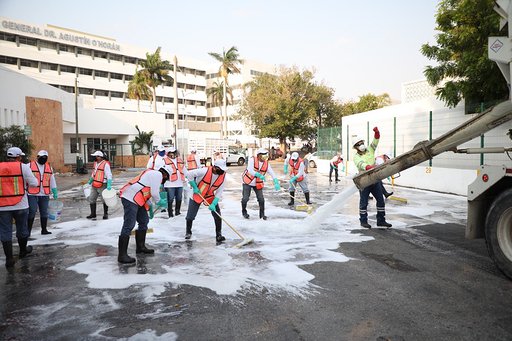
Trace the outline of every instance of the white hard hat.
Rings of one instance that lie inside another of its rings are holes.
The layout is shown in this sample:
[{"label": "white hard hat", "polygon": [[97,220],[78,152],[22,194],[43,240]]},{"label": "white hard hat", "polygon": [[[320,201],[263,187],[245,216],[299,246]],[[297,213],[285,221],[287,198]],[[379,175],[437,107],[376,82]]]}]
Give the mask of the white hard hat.
[{"label": "white hard hat", "polygon": [[157,148],[157,151],[165,151],[165,147],[163,145],[159,145]]},{"label": "white hard hat", "polygon": [[257,150],[257,154],[268,154],[268,151],[264,148],[260,148]]},{"label": "white hard hat", "polygon": [[37,156],[48,156],[48,152],[45,150],[40,150],[37,154]]},{"label": "white hard hat", "polygon": [[168,149],[168,153],[176,153],[177,149],[173,146],[172,146]]},{"label": "white hard hat", "polygon": [[168,165],[164,165],[166,166],[163,166],[158,170],[162,171],[162,170],[166,172],[166,174],[167,172],[169,179],[172,173],[172,168]]},{"label": "white hard hat", "polygon": [[12,147],[7,150],[7,156],[10,157],[14,157],[23,156],[25,155],[20,148],[16,147]]},{"label": "white hard hat", "polygon": [[228,170],[227,169],[226,161],[223,159],[217,159],[216,161],[215,159],[214,166],[218,167],[224,171]]},{"label": "white hard hat", "polygon": [[299,156],[298,152],[293,152],[291,155],[291,159],[294,160],[298,159],[299,157]]},{"label": "white hard hat", "polygon": [[190,148],[190,152],[193,153],[197,152],[197,149],[195,147],[191,147],[193,148]]},{"label": "white hard hat", "polygon": [[358,135],[352,138],[352,146],[354,147],[358,142],[365,141],[365,140],[362,136]]},{"label": "white hard hat", "polygon": [[91,156],[95,156],[104,157],[104,156],[103,152],[99,151],[95,151],[95,152],[91,154]]}]

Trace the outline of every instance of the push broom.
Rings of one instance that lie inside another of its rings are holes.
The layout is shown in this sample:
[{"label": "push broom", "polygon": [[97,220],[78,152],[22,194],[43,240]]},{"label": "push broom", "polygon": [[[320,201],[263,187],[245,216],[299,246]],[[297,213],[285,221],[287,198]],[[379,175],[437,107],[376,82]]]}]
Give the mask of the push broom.
[{"label": "push broom", "polygon": [[[306,202],[296,198],[297,197],[292,196],[289,192],[284,189],[282,189],[280,190],[287,194],[292,198],[297,201],[300,202],[300,205],[296,205],[295,208],[296,210],[301,211],[305,211],[309,214],[311,214],[313,210],[313,206],[310,205],[306,203]],[[291,183],[289,184],[294,188],[294,192],[296,192],[297,187]]]},{"label": "push broom", "polygon": [[[224,218],[216,211],[213,211],[222,221],[236,233],[242,240],[243,241],[239,243],[234,246],[235,248],[239,248],[246,245],[250,244],[254,242],[254,239],[248,239],[246,238],[239,232]],[[197,193],[206,205],[210,205],[209,204],[206,200],[201,194],[202,193]]]}]

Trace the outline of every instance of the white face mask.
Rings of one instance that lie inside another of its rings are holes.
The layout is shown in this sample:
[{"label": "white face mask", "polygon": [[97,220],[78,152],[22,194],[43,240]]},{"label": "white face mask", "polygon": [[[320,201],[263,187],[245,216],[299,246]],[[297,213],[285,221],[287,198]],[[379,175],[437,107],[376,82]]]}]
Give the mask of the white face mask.
[{"label": "white face mask", "polygon": [[361,144],[361,145],[357,147],[360,152],[365,152],[366,150],[366,146],[363,144]]}]

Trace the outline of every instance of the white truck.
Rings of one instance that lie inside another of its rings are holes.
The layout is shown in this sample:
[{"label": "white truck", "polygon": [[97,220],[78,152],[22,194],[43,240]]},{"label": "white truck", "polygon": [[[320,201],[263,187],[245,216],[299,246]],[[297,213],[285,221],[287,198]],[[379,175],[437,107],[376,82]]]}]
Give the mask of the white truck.
[{"label": "white truck", "polygon": [[203,164],[211,164],[212,159],[215,151],[219,151],[223,156],[226,160],[226,165],[236,164],[240,166],[245,165],[245,155],[243,154],[241,149],[236,146],[232,145],[231,141],[222,139],[214,138],[206,138],[202,139],[188,139],[188,150],[190,151],[191,148],[195,148]]}]

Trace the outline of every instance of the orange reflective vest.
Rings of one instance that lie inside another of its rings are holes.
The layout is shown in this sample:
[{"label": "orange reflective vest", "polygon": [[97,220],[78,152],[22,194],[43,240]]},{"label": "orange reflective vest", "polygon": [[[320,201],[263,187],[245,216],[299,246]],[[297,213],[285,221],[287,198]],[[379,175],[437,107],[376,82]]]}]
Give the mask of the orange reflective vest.
[{"label": "orange reflective vest", "polygon": [[182,159],[178,157],[177,159],[176,157],[177,163],[177,168],[174,163],[175,162],[170,161],[170,165],[172,168],[173,172],[171,176],[170,177],[170,181],[172,181],[173,182],[178,180],[178,172],[179,172],[181,180],[185,180],[185,177],[183,171],[184,163]]},{"label": "orange reflective vest", "polygon": [[129,186],[133,185],[137,183],[141,185],[143,187],[134,195],[133,200],[137,205],[141,207],[143,206],[148,210],[150,205],[146,202],[151,198],[151,188],[139,182],[141,178],[144,174],[150,170],[151,169],[147,169],[143,171],[142,171],[139,175],[132,179],[120,189],[120,196],[121,196],[125,189]]},{"label": "orange reflective vest", "polygon": [[94,170],[92,175],[93,179],[93,181],[92,186],[96,188],[100,188],[103,186],[105,174],[105,167],[108,162],[109,161],[103,160],[98,164],[97,162],[94,162]]},{"label": "orange reflective vest", "polygon": [[[268,161],[266,160],[262,162],[261,169],[260,168],[260,162],[257,157],[252,157],[254,160],[254,170],[255,172],[259,172],[260,174],[265,175],[268,169]],[[242,176],[243,182],[244,183],[248,185],[252,182],[255,177],[249,173],[247,169],[246,169]],[[262,189],[264,186],[264,181],[258,178],[256,178],[256,189]]]},{"label": "orange reflective vest", "polygon": [[31,161],[30,166],[31,170],[38,181],[38,185],[35,187],[28,187],[28,194],[40,194],[40,188],[42,182],[43,189],[45,194],[49,196],[50,190],[50,180],[53,173],[51,168],[49,164],[45,162],[44,169],[42,175],[39,171],[38,165],[37,165],[36,161]]},{"label": "orange reflective vest", "polygon": [[[224,181],[225,177],[225,172],[217,178],[214,183],[212,183],[213,173],[213,166],[209,166],[206,173],[198,184],[198,187],[200,191],[202,196],[206,201],[208,205],[212,203],[215,197],[215,191],[221,186]],[[194,193],[193,198],[194,201],[199,204],[203,202],[203,199],[199,195]]]},{"label": "orange reflective vest", "polygon": [[0,207],[13,206],[19,203],[22,199],[25,193],[24,179],[22,169],[22,162],[0,162]]},{"label": "orange reflective vest", "polygon": [[194,154],[189,154],[187,158],[187,170],[193,170],[198,168],[198,167],[195,156]]},{"label": "orange reflective vest", "polygon": [[[290,170],[290,175],[293,176],[297,175],[299,171],[300,166],[303,162],[303,161],[300,157],[294,162],[295,161],[290,158],[289,160]],[[300,176],[297,180],[297,182],[303,181],[304,177],[305,176]]]}]

